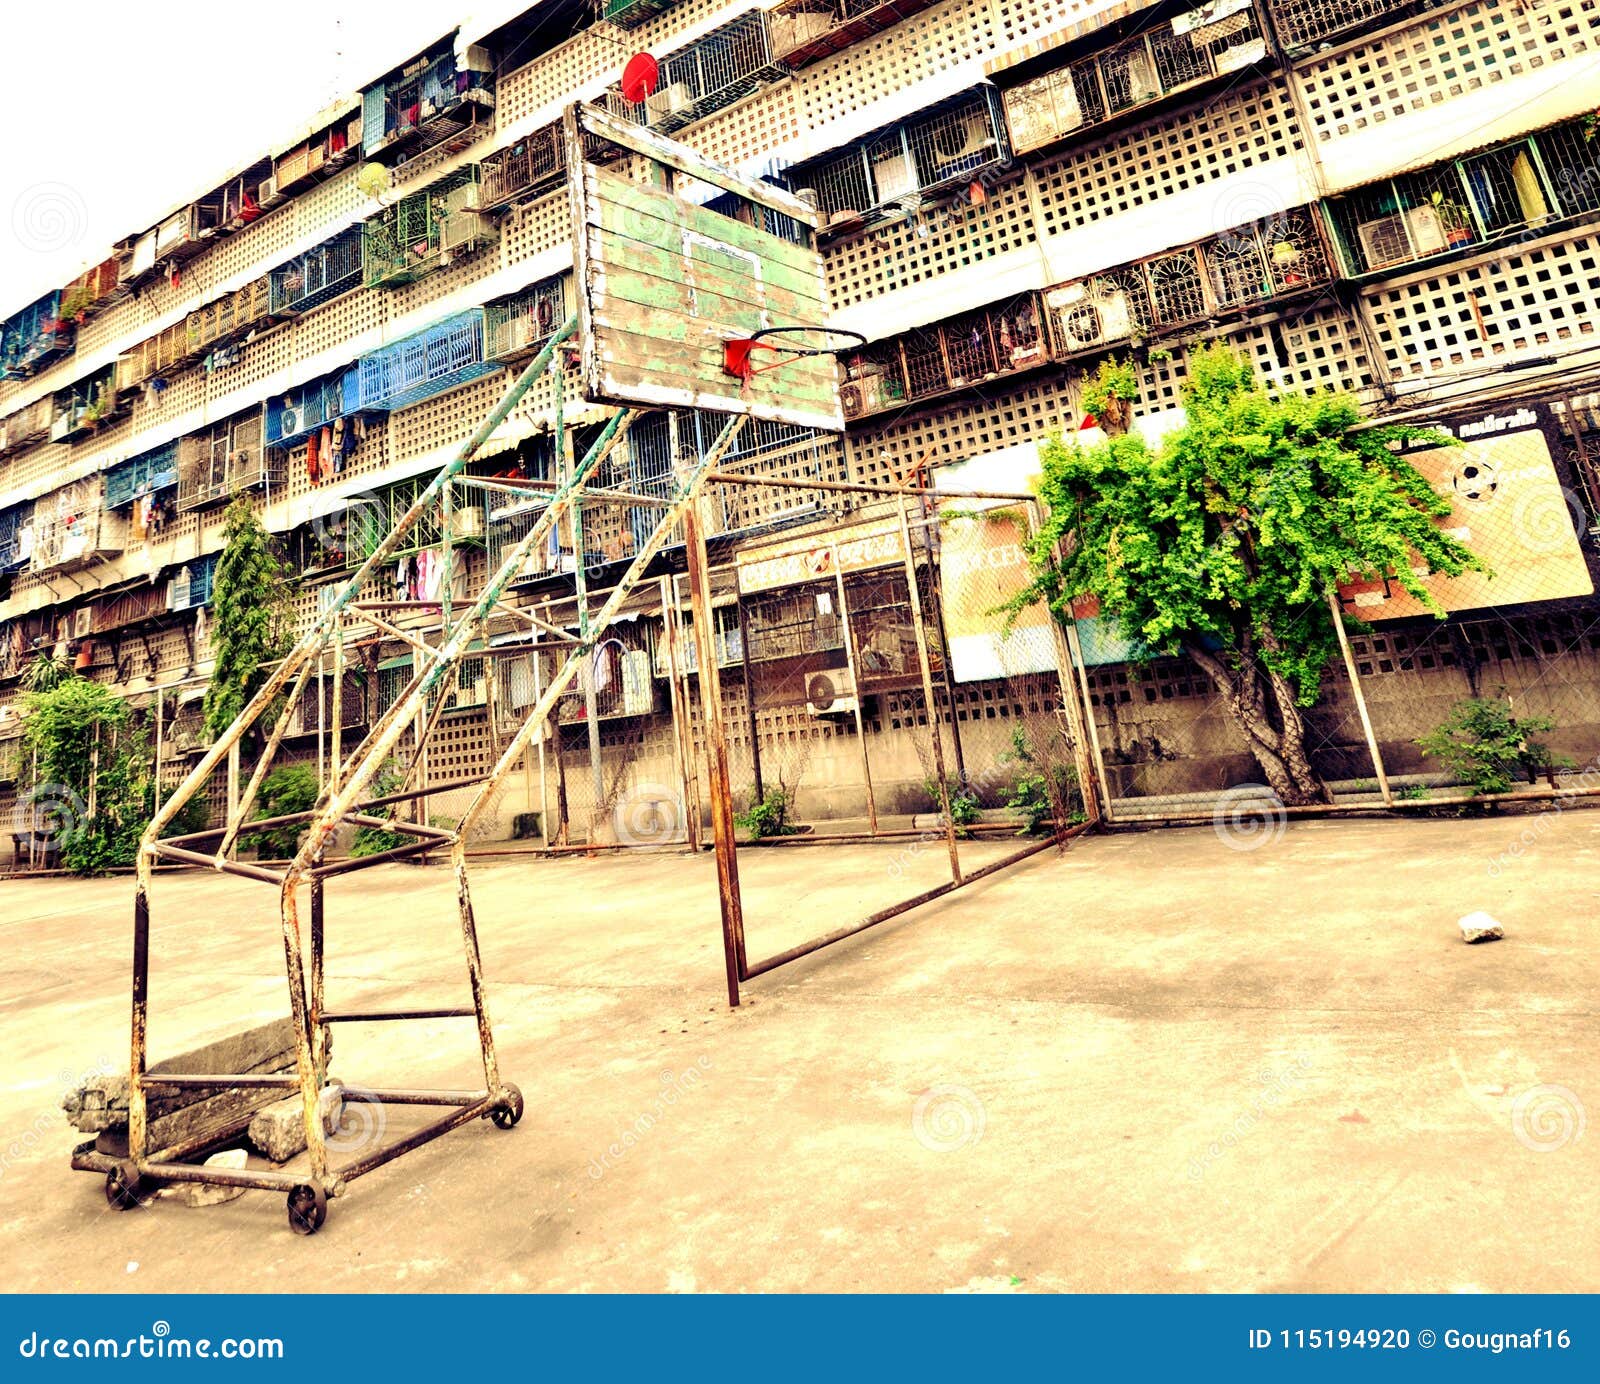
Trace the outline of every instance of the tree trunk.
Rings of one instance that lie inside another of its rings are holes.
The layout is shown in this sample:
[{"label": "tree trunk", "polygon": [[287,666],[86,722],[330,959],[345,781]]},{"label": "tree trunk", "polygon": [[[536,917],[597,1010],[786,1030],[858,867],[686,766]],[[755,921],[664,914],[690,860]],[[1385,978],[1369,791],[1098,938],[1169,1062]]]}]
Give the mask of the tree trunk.
[{"label": "tree trunk", "polygon": [[1285,806],[1304,806],[1331,801],[1331,795],[1311,766],[1304,742],[1305,726],[1287,681],[1263,669],[1257,659],[1252,640],[1244,636],[1237,665],[1232,666],[1223,658],[1196,645],[1184,645],[1186,654],[1211,678],[1268,785]]}]

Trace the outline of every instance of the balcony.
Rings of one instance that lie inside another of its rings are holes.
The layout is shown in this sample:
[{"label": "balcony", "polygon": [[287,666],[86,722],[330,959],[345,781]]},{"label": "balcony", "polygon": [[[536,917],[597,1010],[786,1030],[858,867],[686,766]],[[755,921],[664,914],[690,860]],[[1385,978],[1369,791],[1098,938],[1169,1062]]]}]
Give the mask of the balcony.
[{"label": "balcony", "polygon": [[290,447],[316,429],[329,425],[341,417],[350,417],[361,411],[359,366],[352,365],[267,401],[265,443],[269,447]]},{"label": "balcony", "polygon": [[78,325],[83,324],[103,309],[128,295],[120,280],[120,262],[114,255],[73,280],[62,292],[60,315],[63,320]]},{"label": "balcony", "polygon": [[361,286],[363,278],[362,227],[353,226],[274,270],[270,274],[270,311],[278,317],[307,312]]},{"label": "balcony", "polygon": [[480,211],[480,190],[474,169],[460,171],[383,209],[363,224],[363,255],[365,287],[397,286],[409,283],[450,264],[453,258],[494,242],[499,235],[492,221]]},{"label": "balcony", "polygon": [[637,27],[674,6],[680,0],[603,0],[603,19],[619,28],[629,29]]},{"label": "balcony", "polygon": [[190,314],[186,324],[187,335],[197,355],[228,344],[245,336],[253,329],[276,320],[270,305],[270,276],[262,275],[242,288],[205,305]]},{"label": "balcony", "polygon": [[490,360],[509,362],[531,356],[541,348],[552,333],[563,324],[568,314],[566,290],[567,275],[558,275],[535,284],[515,296],[488,304],[485,309],[486,354]]},{"label": "balcony", "polygon": [[786,76],[788,69],[773,58],[767,13],[754,9],[709,32],[704,37],[661,58],[658,89],[638,105],[627,100],[616,86],[604,94],[603,103],[616,116],[664,134],[678,130]]},{"label": "balcony", "polygon": [[126,518],[104,507],[103,477],[96,475],[53,492],[39,501],[34,512],[31,569],[36,573],[61,572],[79,569],[119,555],[125,548]]},{"label": "balcony", "polygon": [[175,613],[210,605],[214,590],[214,580],[217,555],[197,559],[178,568],[166,585],[164,608]]},{"label": "balcony", "polygon": [[142,582],[134,586],[92,602],[89,634],[102,635],[153,619],[165,613],[168,608],[166,586]]},{"label": "balcony", "polygon": [[176,487],[179,444],[174,441],[109,469],[105,474],[105,504],[108,509],[124,509],[142,496],[158,494]]},{"label": "balcony", "polygon": [[[1009,85],[1003,98],[1012,151],[1021,154],[1044,148],[1078,132],[1112,122],[1124,115],[1181,93],[1193,93],[1210,81],[1264,61],[1267,47],[1257,15],[1248,0],[1212,0],[1117,43]],[[1031,47],[1018,60],[1036,69]],[[1004,83],[1003,63],[989,68]]]},{"label": "balcony", "polygon": [[284,484],[285,466],[281,455],[263,447],[263,413],[253,411],[183,438],[179,441],[177,511],[188,512],[224,503],[237,494],[254,489],[269,489]]},{"label": "balcony", "polygon": [[471,308],[359,359],[359,400],[361,409],[398,409],[442,393],[501,368],[484,357],[484,310]]},{"label": "balcony", "polygon": [[1191,245],[1047,290],[1044,296],[1054,356],[1067,358],[1149,340],[1315,292],[1331,281],[1332,274],[1313,208],[1298,208]]},{"label": "balcony", "polygon": [[999,109],[998,94],[991,88],[977,88],[903,122],[885,127],[840,153],[786,170],[785,179],[796,193],[815,192],[818,208],[830,218],[828,233],[860,228],[894,215],[903,215],[924,203],[1006,165],[1010,157]]},{"label": "balcony", "polygon": [[132,389],[153,380],[165,379],[191,363],[201,351],[191,331],[194,314],[189,318],[177,323],[139,344],[119,358],[117,364],[117,383],[120,390]]},{"label": "balcony", "polygon": [[0,511],[0,574],[16,571],[28,564],[32,554],[32,521],[33,507],[29,505],[19,505]]},{"label": "balcony", "polygon": [[0,457],[48,436],[53,418],[54,402],[50,396],[45,396],[0,419]]},{"label": "balcony", "polygon": [[971,312],[841,356],[847,378],[841,389],[841,404],[846,420],[860,419],[1030,369],[1052,359],[1038,295],[1028,292],[1009,305]]},{"label": "balcony", "polygon": [[61,291],[56,289],[0,324],[0,378],[13,380],[27,378],[72,350],[75,336],[73,324],[60,317]]},{"label": "balcony", "polygon": [[303,191],[314,185],[322,176],[345,166],[361,151],[363,126],[361,113],[357,111],[320,131],[310,139],[295,146],[274,158],[272,175],[275,195],[281,199]]},{"label": "balcony", "polygon": [[1347,37],[1391,23],[1408,16],[1422,14],[1457,2],[1453,0],[1267,0],[1279,39],[1285,51],[1294,54],[1310,51],[1336,36]]},{"label": "balcony", "polygon": [[795,71],[931,7],[938,0],[786,0],[770,12],[773,57]]},{"label": "balcony", "polygon": [[55,411],[50,430],[50,437],[53,442],[67,442],[94,432],[103,424],[125,415],[131,409],[132,397],[130,393],[118,390],[116,383],[116,365],[108,365],[103,370],[54,395]]},{"label": "balcony", "polygon": [[1347,276],[1359,279],[1388,272],[1403,266],[1440,259],[1506,240],[1525,241],[1565,223],[1600,212],[1600,162],[1579,121],[1574,121],[1415,173],[1377,183],[1326,201],[1325,207]]},{"label": "balcony", "polygon": [[447,40],[363,92],[363,152],[366,158],[393,164],[445,143],[458,149],[488,129],[495,102],[493,60],[487,49],[476,46],[468,49],[459,65],[452,41]]},{"label": "balcony", "polygon": [[479,164],[480,208],[486,212],[492,212],[531,198],[560,185],[566,174],[564,150],[559,123],[553,123],[538,130],[507,147],[490,154]]}]

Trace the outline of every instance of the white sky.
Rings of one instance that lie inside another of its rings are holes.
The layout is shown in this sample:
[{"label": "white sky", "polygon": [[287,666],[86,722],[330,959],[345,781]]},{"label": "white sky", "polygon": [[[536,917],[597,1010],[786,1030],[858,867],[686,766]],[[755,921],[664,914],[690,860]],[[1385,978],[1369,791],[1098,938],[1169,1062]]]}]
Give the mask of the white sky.
[{"label": "white sky", "polygon": [[99,0],[5,0],[0,18],[0,60],[7,111],[0,140],[0,319],[106,257],[112,240],[148,228],[165,212],[285,135],[338,96],[352,91],[452,29],[473,7],[471,0],[239,0],[166,0],[154,6]]}]

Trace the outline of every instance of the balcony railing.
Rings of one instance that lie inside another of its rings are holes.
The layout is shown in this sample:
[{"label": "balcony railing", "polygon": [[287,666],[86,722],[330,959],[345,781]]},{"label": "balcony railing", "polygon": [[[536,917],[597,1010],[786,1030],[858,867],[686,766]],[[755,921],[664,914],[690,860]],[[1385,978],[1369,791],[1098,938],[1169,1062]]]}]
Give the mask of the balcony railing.
[{"label": "balcony railing", "polygon": [[214,590],[214,580],[217,556],[211,555],[181,566],[168,581],[165,604],[167,610],[176,612],[193,609],[210,604]]},{"label": "balcony railing", "polygon": [[0,512],[0,573],[8,573],[26,565],[31,557],[31,524],[33,507],[29,505],[18,505]]},{"label": "balcony railing", "polygon": [[488,304],[485,309],[486,355],[495,361],[510,361],[534,354],[567,318],[566,275],[558,275],[535,284],[515,296]]},{"label": "balcony railing", "polygon": [[1061,359],[1152,338],[1313,292],[1332,280],[1331,268],[1312,208],[1297,208],[1180,249],[1132,263],[1044,292],[1054,354]]},{"label": "balcony railing", "polygon": [[126,296],[126,291],[120,283],[120,261],[113,256],[75,279],[62,291],[60,315],[63,320],[77,324],[83,324],[105,307]]},{"label": "balcony railing", "polygon": [[559,184],[566,173],[564,150],[559,123],[552,123],[533,132],[505,148],[490,154],[479,164],[480,204],[482,211],[493,211],[530,198]]},{"label": "balcony railing", "polygon": [[773,57],[793,70],[806,66],[929,8],[938,0],[786,0],[770,12]]},{"label": "balcony railing", "polygon": [[622,28],[635,28],[677,4],[681,0],[603,0],[603,18],[608,22]]},{"label": "balcony railing", "polygon": [[1509,239],[1523,239],[1600,211],[1600,145],[1587,139],[1580,121],[1568,123],[1418,172],[1374,184],[1329,200],[1325,206],[1348,275],[1358,278],[1440,258]]},{"label": "balcony railing", "polygon": [[784,176],[793,190],[815,192],[818,208],[832,219],[829,229],[854,227],[904,212],[1005,164],[1010,156],[1001,121],[997,93],[982,87],[912,119],[886,127],[840,153],[789,169]]},{"label": "balcony railing", "polygon": [[47,395],[0,419],[0,455],[4,455],[48,436],[53,417],[53,399]]},{"label": "balcony railing", "polygon": [[360,153],[362,144],[362,118],[359,111],[321,131],[311,139],[277,156],[273,164],[273,180],[277,197],[291,196],[309,186],[320,175],[343,167]]},{"label": "balcony railing", "polygon": [[364,281],[367,287],[396,286],[414,281],[449,263],[452,256],[470,252],[497,239],[494,223],[480,211],[480,189],[473,169],[455,173],[422,191],[408,195],[365,222],[363,245]]},{"label": "balcony railing", "polygon": [[444,143],[457,143],[488,128],[487,114],[495,105],[493,59],[486,49],[473,46],[459,65],[452,43],[423,55],[363,92],[363,152],[367,158],[393,163]]},{"label": "balcony railing", "polygon": [[152,619],[165,613],[168,608],[168,587],[160,584],[143,584],[94,601],[91,608],[90,634],[104,634]]},{"label": "balcony railing", "polygon": [[149,381],[168,377],[192,362],[201,350],[191,330],[193,323],[191,318],[181,321],[139,344],[119,358],[117,364],[117,381],[119,389],[131,389]]},{"label": "balcony railing", "polygon": [[0,378],[19,379],[31,376],[72,349],[74,341],[74,326],[60,316],[61,292],[56,290],[39,299],[0,325]]},{"label": "balcony railing", "polygon": [[437,395],[501,368],[484,358],[484,310],[470,309],[359,359],[359,402],[362,409],[397,409]]},{"label": "balcony railing", "polygon": [[274,319],[270,301],[270,276],[262,275],[242,288],[200,308],[191,313],[188,320],[188,332],[197,352],[204,352],[240,339],[251,330]]},{"label": "balcony railing", "polygon": [[680,129],[785,76],[788,70],[773,57],[767,13],[754,9],[721,26],[696,41],[661,58],[657,89],[640,104],[629,102],[616,87],[605,93],[604,104],[619,117],[664,133]]},{"label": "balcony railing", "polygon": [[351,417],[361,411],[359,366],[355,364],[269,400],[266,411],[266,444],[270,447],[289,447],[316,429],[326,426],[343,417]]},{"label": "balcony railing", "polygon": [[1268,0],[1279,39],[1286,51],[1306,50],[1336,36],[1352,35],[1358,31],[1371,29],[1409,15],[1422,14],[1456,2],[1452,0]]},{"label": "balcony railing", "polygon": [[39,572],[73,570],[122,553],[125,545],[126,518],[104,507],[103,477],[94,476],[51,493],[36,504],[33,523],[32,571]]},{"label": "balcony railing", "polygon": [[362,227],[353,226],[270,272],[271,311],[276,314],[304,313],[362,285]]},{"label": "balcony railing", "polygon": [[152,495],[176,487],[179,444],[174,441],[109,469],[105,474],[105,503],[107,508],[120,509],[131,505],[134,500],[144,495]]},{"label": "balcony railing", "polygon": [[102,425],[127,413],[132,404],[132,395],[126,391],[119,391],[116,384],[116,365],[109,365],[97,373],[56,394],[55,411],[50,430],[51,441],[65,442],[94,431]]},{"label": "balcony railing", "polygon": [[1012,149],[1019,154],[1045,147],[1081,130],[1113,120],[1124,113],[1264,60],[1266,47],[1260,24],[1249,0],[1212,0],[1153,28],[1006,89],[1003,101]]},{"label": "balcony railing", "polygon": [[254,412],[182,438],[179,444],[177,509],[183,513],[225,502],[234,495],[252,489],[282,485],[286,472],[282,454],[264,448],[262,413]]},{"label": "balcony railing", "polygon": [[1049,343],[1037,294],[1027,293],[1005,306],[977,310],[841,356],[847,378],[841,389],[841,404],[847,421],[858,419],[1029,369],[1050,360]]}]

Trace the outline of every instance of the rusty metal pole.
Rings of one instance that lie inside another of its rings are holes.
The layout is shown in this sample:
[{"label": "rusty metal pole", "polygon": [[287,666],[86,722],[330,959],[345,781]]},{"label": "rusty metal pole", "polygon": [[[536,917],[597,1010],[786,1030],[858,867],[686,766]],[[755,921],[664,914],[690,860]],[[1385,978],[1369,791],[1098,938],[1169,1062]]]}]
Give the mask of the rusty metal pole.
[{"label": "rusty metal pole", "polygon": [[1074,622],[1060,626],[1066,638],[1070,665],[1076,670],[1077,680],[1090,748],[1101,791],[1100,796],[1101,821],[1111,822],[1115,821],[1110,781],[1107,777],[1103,752],[1101,747],[1091,691],[1087,678],[1087,671]]},{"label": "rusty metal pole", "polygon": [[854,720],[857,731],[870,830],[874,835],[879,831],[874,789],[871,776],[870,759],[861,707],[863,701],[843,575],[839,562],[837,544],[832,547],[832,564],[835,571],[838,608],[844,647],[851,684],[854,690]]},{"label": "rusty metal pole", "polygon": [[905,501],[903,496],[896,505],[904,551],[905,567],[913,625],[931,738],[939,801],[943,817],[952,881],[959,886],[963,881],[948,785],[946,763],[937,707],[934,698],[932,673],[927,650],[927,635]]},{"label": "rusty metal pole", "polygon": [[1344,624],[1343,615],[1335,592],[1330,589],[1327,594],[1327,600],[1363,732],[1385,807],[1392,807],[1394,802],[1392,791],[1369,714],[1358,669]]},{"label": "rusty metal pole", "polygon": [[730,1007],[740,1006],[739,985],[745,974],[746,964],[741,892],[737,864],[726,738],[713,628],[708,559],[698,514],[692,505],[683,516],[689,573],[691,610],[698,662],[703,723],[705,727],[712,820],[724,944],[726,975]]},{"label": "rusty metal pole", "polygon": [[330,722],[330,776],[333,788],[337,790],[341,773],[345,619],[341,611],[333,624],[332,688]]}]

